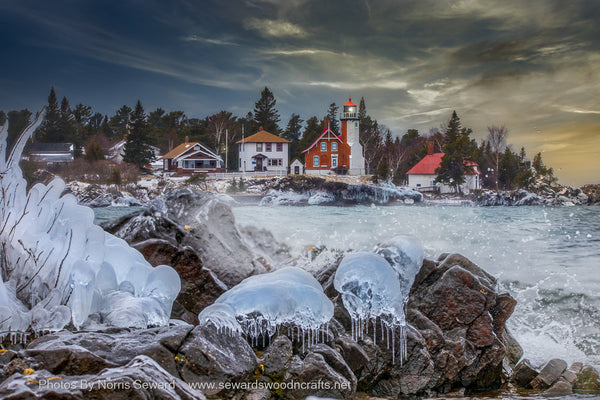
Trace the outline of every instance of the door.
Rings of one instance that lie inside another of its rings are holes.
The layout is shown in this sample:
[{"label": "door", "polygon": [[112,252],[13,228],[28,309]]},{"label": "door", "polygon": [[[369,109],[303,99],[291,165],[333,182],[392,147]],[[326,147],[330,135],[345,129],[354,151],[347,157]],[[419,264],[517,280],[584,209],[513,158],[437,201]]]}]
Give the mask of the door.
[{"label": "door", "polygon": [[261,157],[257,157],[256,160],[256,171],[262,171],[263,169],[263,158]]},{"label": "door", "polygon": [[300,171],[299,166],[295,166],[294,169],[294,174],[300,174]]},{"label": "door", "polygon": [[332,155],[331,158],[331,168],[337,168],[338,164],[338,155]]}]

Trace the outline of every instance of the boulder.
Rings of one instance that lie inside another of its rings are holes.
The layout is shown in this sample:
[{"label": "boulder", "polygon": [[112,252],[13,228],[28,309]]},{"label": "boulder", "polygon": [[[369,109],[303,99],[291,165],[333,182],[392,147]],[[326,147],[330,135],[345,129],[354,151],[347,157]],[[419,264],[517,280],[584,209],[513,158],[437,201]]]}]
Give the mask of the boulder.
[{"label": "boulder", "polygon": [[557,397],[569,395],[573,393],[571,384],[568,382],[563,380],[559,380],[555,383],[548,389],[543,392],[543,395],[549,397]]},{"label": "boulder", "polygon": [[246,382],[259,364],[258,360],[253,350],[242,336],[221,333],[212,325],[194,327],[179,350],[176,359],[179,374],[184,381],[208,385],[204,393],[208,395],[216,395],[225,389],[222,385],[228,382]]},{"label": "boulder", "polygon": [[160,365],[150,358],[142,355],[134,358],[123,367],[109,368],[102,370],[98,375],[57,376],[46,370],[35,371],[32,375],[14,374],[0,386],[0,398],[14,400],[19,399],[42,398],[77,400],[91,399],[102,400],[150,399],[173,400],[203,400],[207,398],[199,391],[191,388],[188,384],[166,372]]},{"label": "boulder", "polygon": [[531,387],[530,383],[539,373],[531,364],[529,360],[523,359],[515,366],[511,380],[511,382],[519,387],[527,389]]},{"label": "boulder", "polygon": [[567,367],[567,363],[563,360],[559,359],[552,359],[545,365],[537,376],[530,382],[532,388],[540,390],[548,388],[554,384],[560,377]]},{"label": "boulder", "polygon": [[600,381],[598,372],[590,365],[583,365],[581,369],[577,375],[577,378],[573,385],[573,389],[577,391],[587,391],[591,392],[596,393],[600,391]]},{"label": "boulder", "polygon": [[286,369],[293,357],[293,350],[291,341],[287,336],[281,335],[275,339],[264,353],[262,359],[264,370],[264,374],[268,376],[271,375],[279,374]]}]

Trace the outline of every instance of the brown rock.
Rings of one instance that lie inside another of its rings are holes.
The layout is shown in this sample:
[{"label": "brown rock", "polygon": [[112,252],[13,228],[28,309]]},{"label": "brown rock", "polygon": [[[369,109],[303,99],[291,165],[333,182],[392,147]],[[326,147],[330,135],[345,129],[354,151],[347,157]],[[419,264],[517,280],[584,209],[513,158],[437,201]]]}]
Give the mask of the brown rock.
[{"label": "brown rock", "polygon": [[565,381],[559,380],[548,389],[543,392],[543,395],[549,397],[557,397],[569,395],[573,393],[572,389],[571,384]]},{"label": "brown rock", "polygon": [[513,371],[511,382],[522,388],[531,388],[530,382],[538,375],[538,371],[535,370],[527,359],[522,359],[516,366]]},{"label": "brown rock", "polygon": [[544,366],[538,375],[531,382],[531,386],[535,389],[545,389],[553,385],[560,377],[567,367],[567,363],[563,360],[559,359],[552,359]]}]

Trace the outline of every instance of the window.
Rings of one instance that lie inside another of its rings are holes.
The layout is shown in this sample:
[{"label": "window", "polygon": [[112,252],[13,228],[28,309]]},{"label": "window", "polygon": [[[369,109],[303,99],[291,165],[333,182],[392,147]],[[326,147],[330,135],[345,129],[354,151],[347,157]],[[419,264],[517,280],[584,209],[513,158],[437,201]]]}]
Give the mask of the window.
[{"label": "window", "polygon": [[319,167],[319,156],[313,156],[313,167]]},{"label": "window", "polygon": [[267,163],[269,167],[270,166],[283,166],[282,159],[268,159]]},{"label": "window", "polygon": [[336,155],[332,155],[331,158],[331,166],[332,168],[336,168],[338,165],[338,156]]},{"label": "window", "polygon": [[338,151],[338,144],[337,142],[333,142],[331,145],[331,150],[334,151]]},{"label": "window", "polygon": [[265,151],[267,152],[271,152],[272,150],[272,143],[266,143],[266,147]]},{"label": "window", "polygon": [[262,150],[262,143],[256,143],[256,150],[257,152],[261,152]]},{"label": "window", "polygon": [[283,143],[277,143],[276,146],[276,151],[278,152],[282,152],[283,150]]},{"label": "window", "polygon": [[321,142],[320,147],[321,151],[327,151],[327,143],[325,142]]}]

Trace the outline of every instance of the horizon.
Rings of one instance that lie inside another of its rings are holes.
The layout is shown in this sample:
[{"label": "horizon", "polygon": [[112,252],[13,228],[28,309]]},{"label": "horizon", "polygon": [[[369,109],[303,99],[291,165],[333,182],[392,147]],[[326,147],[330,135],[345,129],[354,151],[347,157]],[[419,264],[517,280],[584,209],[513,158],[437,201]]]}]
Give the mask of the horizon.
[{"label": "horizon", "polygon": [[569,3],[512,1],[498,3],[490,0],[341,2],[323,4],[310,0],[293,0],[281,4],[273,0],[243,0],[227,2],[205,1],[194,5],[181,0],[172,4],[127,2],[118,4],[26,1],[15,4],[0,4],[0,31],[6,40],[5,59],[10,61],[0,66],[1,111],[29,108],[34,113],[45,104],[52,85],[60,98],[67,97],[72,105],[81,103],[92,106],[94,111],[111,116],[123,103],[132,106],[139,98],[147,112],[160,107],[168,111],[181,110],[189,117],[203,118],[224,109],[241,118],[251,111],[265,85],[274,93],[281,118],[280,127],[284,128],[293,112],[305,120],[315,115],[321,120],[332,102],[340,106],[351,97],[356,104],[364,96],[368,113],[399,136],[414,128],[424,135],[448,121],[454,109],[478,142],[487,136],[487,125],[506,125],[514,151],[524,146],[530,159],[540,151],[546,164],[554,168],[561,184],[578,185],[600,182],[600,52],[600,10],[593,0],[581,0]]}]

